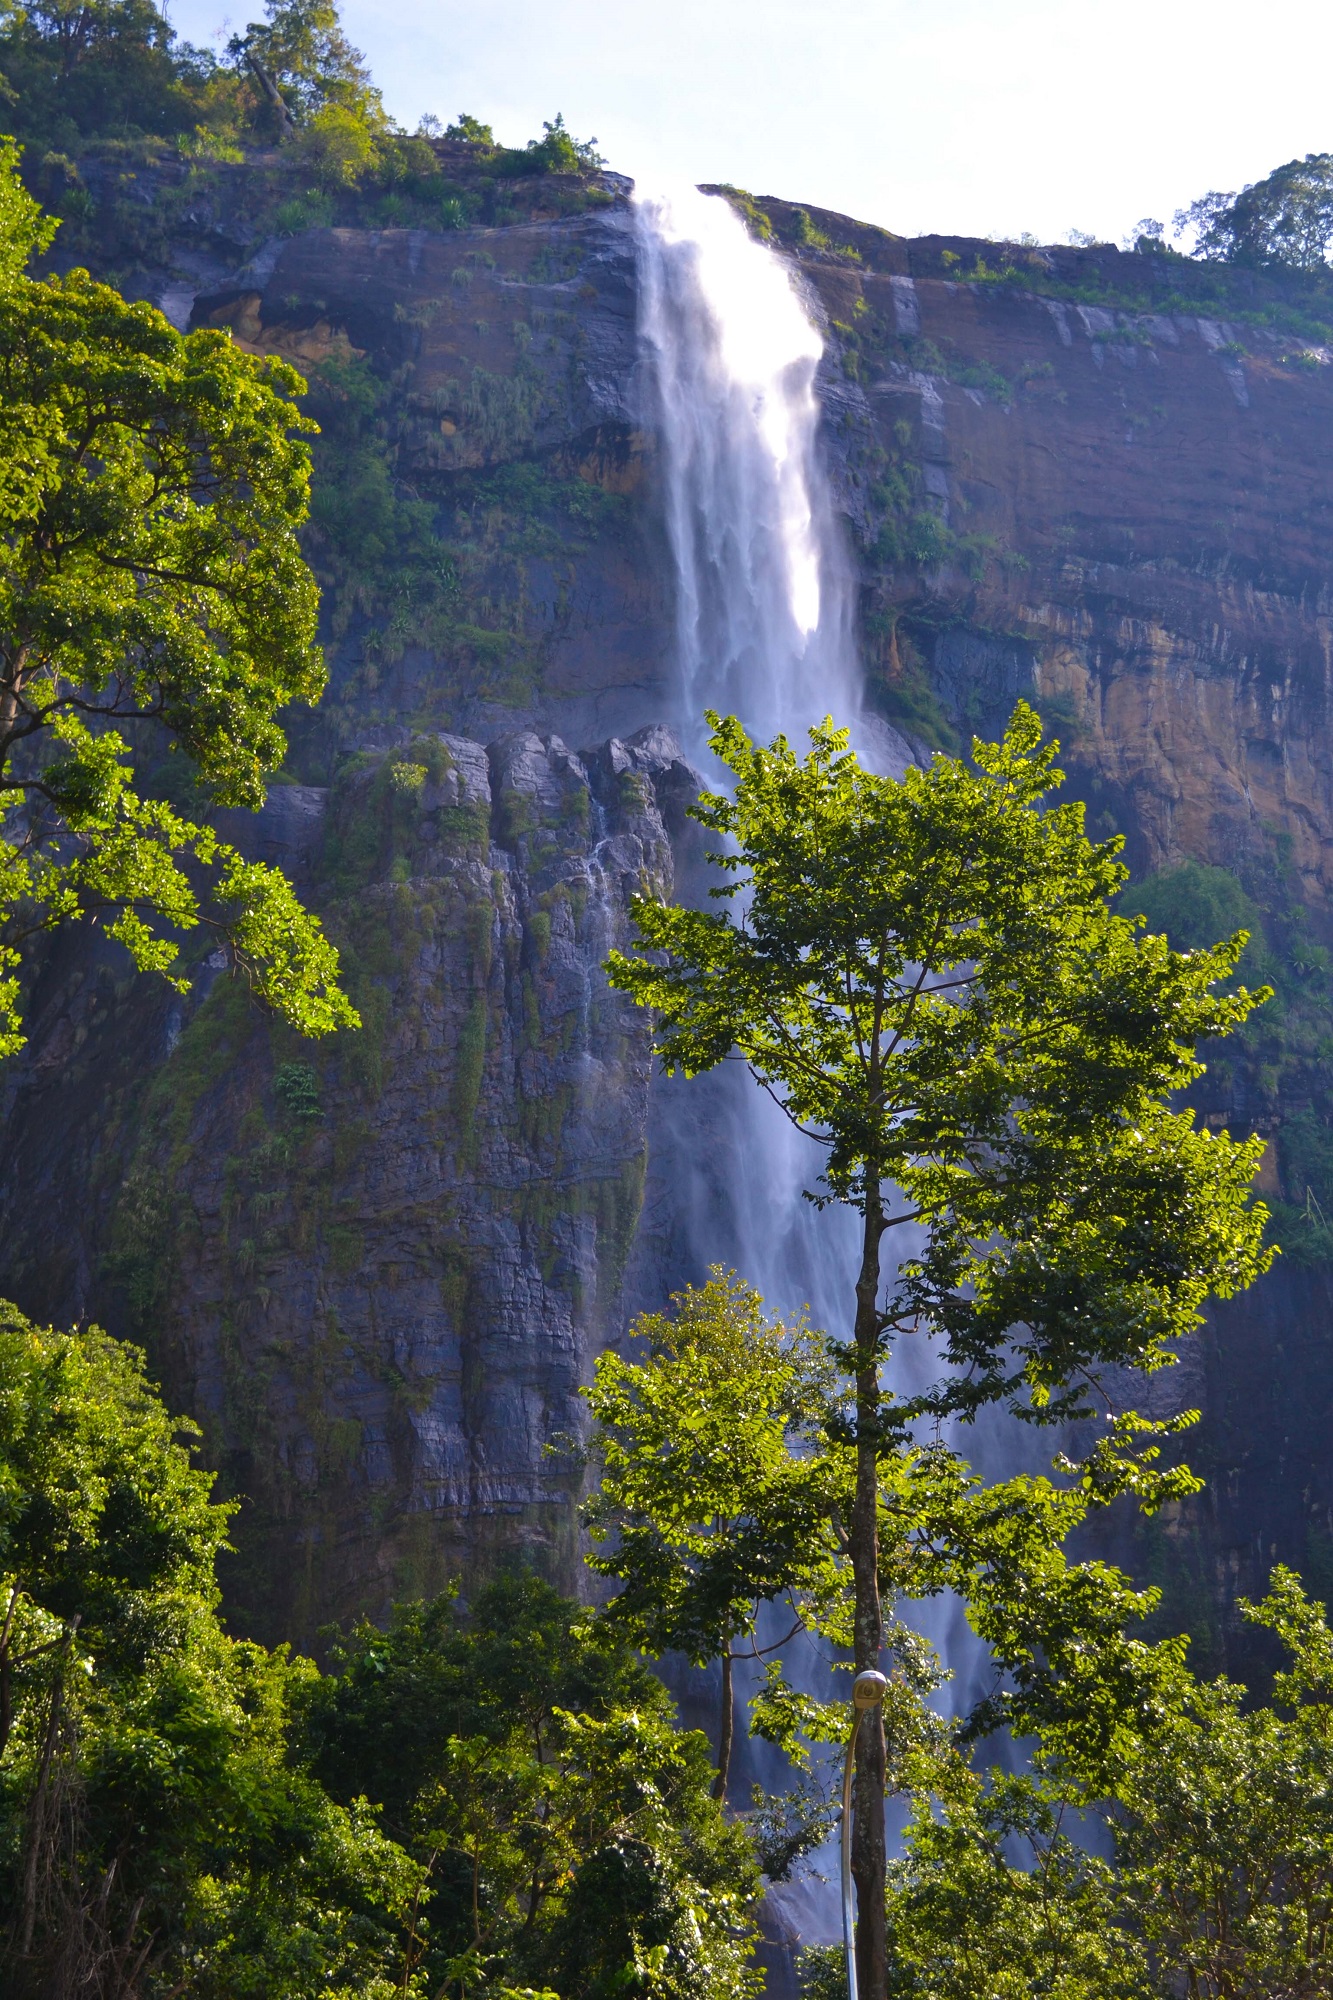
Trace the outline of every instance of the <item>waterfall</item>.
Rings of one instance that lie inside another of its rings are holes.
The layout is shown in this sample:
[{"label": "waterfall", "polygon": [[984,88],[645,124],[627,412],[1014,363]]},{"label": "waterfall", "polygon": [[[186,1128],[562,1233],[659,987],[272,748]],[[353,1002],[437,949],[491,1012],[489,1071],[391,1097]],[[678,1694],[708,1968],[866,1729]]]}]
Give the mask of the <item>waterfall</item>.
[{"label": "waterfall", "polygon": [[[674,723],[689,753],[709,773],[704,708],[736,713],[757,739],[785,733],[799,752],[808,726],[828,714],[850,727],[857,752],[871,768],[901,774],[911,752],[901,738],[864,711],[854,625],[853,574],[820,450],[817,376],[824,348],[798,274],[749,233],[728,201],[686,188],[634,197],[645,422],[657,441],[666,524],[676,579]],[[852,1331],[860,1220],[846,1207],[817,1210],[802,1197],[821,1173],[822,1149],[795,1128],[737,1064],[703,1078],[659,1086],[653,1146],[673,1225],[667,1262],[672,1279],[698,1279],[712,1262],[736,1268],[783,1315],[808,1306],[812,1323],[844,1338]],[[961,1604],[948,1596],[914,1606],[914,1619],[954,1677],[940,1699],[954,1711],[971,1705],[990,1658],[967,1626]],[[1044,1452],[994,1414],[958,1440],[991,1476],[1043,1468]],[[837,1899],[833,1887],[806,1878],[769,1894],[782,1923],[812,1942],[838,1935]],[[935,1372],[931,1356],[907,1340],[892,1355],[889,1368],[899,1392],[913,1393]],[[787,1783],[764,1745],[747,1744],[742,1732],[735,1752],[742,1782]],[[825,1696],[835,1691],[818,1648],[808,1644],[787,1654],[788,1672]],[[770,1972],[769,1994],[791,1990]]]},{"label": "waterfall", "polygon": [[[705,707],[738,714],[752,736],[767,741],[781,731],[801,750],[806,729],[827,714],[852,728],[863,755],[870,747],[854,633],[852,574],[819,452],[816,379],[824,345],[793,270],[749,233],[728,201],[687,188],[635,195],[646,424],[657,441],[664,508],[676,582],[674,724],[691,758],[709,771]],[[822,1148],[797,1130],[743,1071],[729,1065],[705,1078],[659,1085],[653,1149],[673,1214],[673,1276],[698,1278],[712,1262],[732,1267],[761,1291],[771,1310],[788,1314],[808,1305],[812,1323],[844,1336],[850,1332],[859,1248],[858,1218],[846,1208],[817,1211],[803,1198],[822,1170]],[[826,1885],[805,1877],[770,1895],[781,1928],[812,1941],[837,1935],[837,1899]],[[753,1780],[778,1788],[789,1782],[779,1756],[739,1734],[734,1768],[743,1788]],[[826,1663],[808,1645],[784,1649],[788,1672],[826,1695],[834,1692]],[[770,1993],[790,1989],[770,1972]]]},{"label": "waterfall", "polygon": [[816,445],[820,411],[814,382],[824,346],[791,271],[772,251],[752,238],[728,201],[687,188],[636,197],[641,332],[653,429],[660,443],[667,526],[676,573],[676,721],[689,754],[700,757],[706,737],[705,706],[739,714],[752,734],[767,740],[780,730],[796,738],[827,713],[848,724],[860,714],[860,675],[854,644],[851,578]]},{"label": "waterfall", "polygon": [[[827,715],[859,729],[862,719],[850,568],[819,452],[816,377],[824,346],[792,269],[749,233],[728,200],[685,187],[634,198],[645,402],[660,456],[664,509],[676,580],[674,723],[691,757],[707,769],[705,707],[736,713],[754,738],[786,733],[799,751],[807,727]],[[849,1331],[858,1226],[850,1211],[816,1212],[802,1196],[820,1172],[821,1149],[797,1131],[749,1078],[730,1072],[667,1094],[677,1235],[697,1271],[716,1261],[735,1266],[779,1312],[809,1306],[814,1324]]]},{"label": "waterfall", "polygon": [[[853,574],[820,450],[817,376],[824,348],[798,274],[748,232],[728,200],[686,188],[634,197],[645,420],[657,443],[665,518],[676,579],[674,723],[689,753],[708,772],[706,707],[737,714],[754,738],[785,733],[799,752],[807,727],[827,714],[850,727],[857,752],[870,767],[900,774],[910,753],[897,734],[865,713],[855,637]],[[820,1174],[823,1154],[736,1065],[705,1078],[659,1086],[653,1144],[674,1221],[672,1277],[698,1279],[710,1263],[732,1266],[784,1315],[808,1306],[812,1323],[844,1338],[851,1332],[860,1244],[859,1218],[845,1207],[816,1210],[803,1196]],[[916,1606],[914,1618],[956,1679],[941,1695],[947,1707],[969,1706],[988,1656],[968,1628],[957,1600],[944,1598]],[[770,1895],[784,1925],[813,1941],[838,1935],[837,1901],[832,1887],[807,1877]],[[789,1783],[771,1752],[737,1734],[740,1782]],[[891,1371],[901,1392],[924,1388],[932,1360],[908,1341],[892,1356]],[[817,1647],[789,1650],[788,1672],[825,1696],[836,1690]],[[1003,1461],[1015,1447],[989,1435],[968,1440]]]}]

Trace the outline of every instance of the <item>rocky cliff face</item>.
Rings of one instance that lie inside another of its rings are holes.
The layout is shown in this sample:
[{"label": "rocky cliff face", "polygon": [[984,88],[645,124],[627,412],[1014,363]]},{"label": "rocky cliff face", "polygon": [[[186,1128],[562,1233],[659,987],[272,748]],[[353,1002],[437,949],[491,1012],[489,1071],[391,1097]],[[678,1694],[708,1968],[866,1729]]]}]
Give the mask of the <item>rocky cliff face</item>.
[{"label": "rocky cliff face", "polygon": [[[597,1344],[617,1335],[644,1171],[648,1048],[596,971],[638,883],[670,876],[669,835],[693,782],[668,741],[671,586],[636,378],[634,248],[621,198],[593,213],[445,233],[321,229],[275,243],[200,294],[183,255],[144,287],[315,373],[326,436],[311,555],[327,585],[332,691],[317,719],[297,722],[291,771],[251,835],[290,863],[343,942],[366,1029],[334,1050],[307,1050],[274,1031],[207,968],[183,1013],[82,940],[60,947],[38,978],[32,1047],[12,1072],[3,1207],[6,1288],[34,1312],[91,1312],[148,1341],[233,1487],[251,1496],[232,1595],[256,1629],[307,1636],[321,1618],[419,1586],[518,1538],[571,1575],[573,1470],[544,1447],[576,1424],[576,1386]],[[1053,723],[1096,832],[1124,831],[1136,875],[1196,860],[1229,869],[1261,915],[1306,1042],[1254,1047],[1201,1086],[1205,1114],[1272,1134],[1265,1184],[1292,1211],[1322,1221],[1315,1144],[1333,1111],[1322,1095],[1333,835],[1329,649],[1333,615],[1333,371],[1302,292],[1163,259],[898,239],[839,218],[746,199],[752,224],[783,244],[827,329],[825,438],[858,573],[870,699],[923,747],[998,726],[1020,692]],[[1207,1501],[1134,1554],[1188,1593],[1201,1631],[1218,1591],[1254,1586],[1274,1552],[1316,1570],[1333,1544],[1325,1242],[1311,1221],[1301,1263],[1217,1315],[1205,1343]],[[450,582],[433,597],[405,562],[407,504],[427,510]]]},{"label": "rocky cliff face", "polygon": [[9,1188],[10,1284],[58,1317],[97,1312],[150,1342],[179,1405],[196,1412],[227,1485],[248,1496],[229,1588],[244,1625],[312,1642],[320,1620],[441,1584],[497,1547],[524,1546],[559,1575],[573,1572],[579,1464],[566,1450],[580,1431],[579,1389],[595,1352],[619,1332],[620,1294],[643,1187],[649,1052],[643,1022],[606,987],[600,964],[625,933],[628,897],[673,879],[668,830],[697,783],[662,730],[604,744],[586,763],[553,737],[515,730],[484,746],[448,733],[417,737],[402,751],[355,756],[333,790],[282,786],[248,832],[252,846],[294,872],[337,932],[365,1022],[360,1034],[316,1051],[255,1016],[242,992],[205,963],[184,1009],[73,947],[48,965],[38,988],[32,1051],[9,1114]]}]

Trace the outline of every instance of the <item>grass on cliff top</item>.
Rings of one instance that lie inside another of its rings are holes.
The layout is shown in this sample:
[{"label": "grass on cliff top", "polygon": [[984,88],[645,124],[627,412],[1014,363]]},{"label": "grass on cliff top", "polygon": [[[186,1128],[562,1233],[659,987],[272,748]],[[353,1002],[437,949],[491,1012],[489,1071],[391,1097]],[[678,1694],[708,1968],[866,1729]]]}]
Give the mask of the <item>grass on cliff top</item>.
[{"label": "grass on cliff top", "polygon": [[[959,238],[906,239],[881,228],[820,210],[817,223],[806,208],[723,184],[712,191],[726,195],[755,237],[814,261],[1027,292],[1043,298],[1134,313],[1224,317],[1241,325],[1315,344],[1333,344],[1333,270],[1306,272],[1274,266],[1258,268],[1187,256],[1168,248],[1126,253],[1107,245],[1041,246]],[[995,394],[999,386],[983,379],[968,380],[945,365],[931,371]]]}]

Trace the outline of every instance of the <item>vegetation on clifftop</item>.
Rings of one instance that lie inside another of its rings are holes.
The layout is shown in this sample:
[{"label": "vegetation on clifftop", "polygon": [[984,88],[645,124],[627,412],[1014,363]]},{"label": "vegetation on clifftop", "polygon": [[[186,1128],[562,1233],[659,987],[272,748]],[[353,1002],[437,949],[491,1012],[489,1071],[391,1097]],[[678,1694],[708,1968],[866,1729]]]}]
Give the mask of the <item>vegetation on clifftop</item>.
[{"label": "vegetation on clifftop", "polygon": [[335,221],[448,228],[513,220],[525,213],[563,214],[609,198],[595,184],[600,160],[593,143],[575,140],[558,115],[525,147],[497,146],[488,127],[466,115],[446,129],[433,117],[408,134],[388,117],[359,52],[348,42],[332,0],[265,0],[265,19],[233,34],[222,56],[183,42],[149,0],[96,0],[73,11],[50,0],[0,13],[0,119],[23,144],[28,184],[67,224],[61,253],[95,250],[100,270],[130,270],[164,256],[171,227],[197,231],[203,219],[242,244]]}]

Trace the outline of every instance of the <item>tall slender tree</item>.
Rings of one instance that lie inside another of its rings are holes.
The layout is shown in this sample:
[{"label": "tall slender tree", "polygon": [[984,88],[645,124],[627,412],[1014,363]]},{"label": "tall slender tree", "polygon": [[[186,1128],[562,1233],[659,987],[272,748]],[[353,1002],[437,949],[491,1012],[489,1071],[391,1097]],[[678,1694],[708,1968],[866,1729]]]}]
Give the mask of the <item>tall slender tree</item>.
[{"label": "tall slender tree", "polygon": [[[864,770],[831,720],[816,728],[803,760],[782,739],[756,748],[737,720],[710,714],[712,748],[735,779],[732,794],[702,796],[693,816],[724,844],[710,857],[727,878],[712,894],[731,907],[697,911],[642,896],[634,906],[638,949],[608,960],[610,982],[655,1012],[662,1064],[690,1076],[737,1056],[825,1155],[814,1201],[848,1203],[862,1218],[860,1265],[848,1274],[850,1335],[834,1349],[846,1372],[845,1426],[857,1453],[849,1545],[855,1585],[855,1666],[875,1666],[883,1643],[878,1521],[883,1463],[903,1456],[912,1426],[923,1417],[969,1419],[989,1403],[1041,1424],[1082,1412],[1101,1366],[1162,1367],[1210,1294],[1231,1295],[1265,1269],[1264,1210],[1249,1199],[1262,1144],[1201,1130],[1168,1099],[1200,1073],[1194,1045],[1235,1028],[1262,994],[1219,992],[1245,945],[1243,933],[1209,951],[1179,954],[1110,907],[1126,876],[1116,840],[1088,842],[1081,805],[1046,803],[1060,775],[1036,713],[1020,702],[1000,744],[974,741],[971,763],[942,756],[894,781]],[[876,1716],[863,1726],[854,1838],[860,1989],[871,2000],[885,1994],[884,1734]],[[940,1369],[930,1389],[905,1398],[883,1379],[895,1341],[927,1343]],[[886,1238],[910,1221],[919,1247],[886,1265]]]}]

